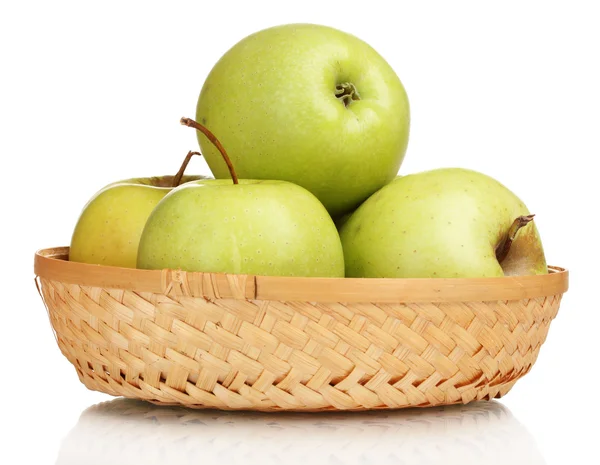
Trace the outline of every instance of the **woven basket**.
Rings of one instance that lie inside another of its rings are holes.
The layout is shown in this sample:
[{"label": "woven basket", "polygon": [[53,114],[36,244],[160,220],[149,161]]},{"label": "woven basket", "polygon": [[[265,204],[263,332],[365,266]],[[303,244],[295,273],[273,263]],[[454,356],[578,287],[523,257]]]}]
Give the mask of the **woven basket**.
[{"label": "woven basket", "polygon": [[68,247],[39,250],[35,257],[35,270],[60,350],[75,367],[81,382],[91,390],[163,404],[178,404],[198,408],[273,410],[358,410],[454,404],[501,397],[531,369],[568,285],[568,271],[553,266],[549,275],[474,279],[402,279],[290,278],[184,272],[176,270],[148,271],[68,262]]}]

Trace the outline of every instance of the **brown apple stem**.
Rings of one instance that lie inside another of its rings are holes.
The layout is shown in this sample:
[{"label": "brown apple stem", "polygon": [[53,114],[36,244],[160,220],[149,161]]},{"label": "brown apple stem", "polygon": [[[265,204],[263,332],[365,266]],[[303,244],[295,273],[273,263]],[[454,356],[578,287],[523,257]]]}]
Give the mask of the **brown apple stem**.
[{"label": "brown apple stem", "polygon": [[533,219],[535,215],[531,214],[517,217],[513,222],[508,231],[505,237],[499,244],[496,248],[496,258],[500,264],[505,259],[509,252],[512,244],[516,238],[518,233],[520,229],[530,223]]},{"label": "brown apple stem", "polygon": [[191,159],[194,155],[203,156],[200,152],[189,151],[186,156],[179,170],[174,177],[172,183],[171,187],[175,187],[179,186],[183,177],[185,171]]},{"label": "brown apple stem", "polygon": [[236,174],[232,163],[224,148],[220,142],[213,133],[204,126],[197,122],[189,118],[183,117],[180,121],[181,124],[186,126],[191,127],[199,131],[205,135],[214,146],[218,149],[227,165],[233,182],[235,184],[239,184],[238,178]]},{"label": "brown apple stem", "polygon": [[360,96],[354,84],[347,82],[346,82],[336,85],[335,92],[335,96],[343,102],[346,107],[348,107],[352,100],[360,100]]}]

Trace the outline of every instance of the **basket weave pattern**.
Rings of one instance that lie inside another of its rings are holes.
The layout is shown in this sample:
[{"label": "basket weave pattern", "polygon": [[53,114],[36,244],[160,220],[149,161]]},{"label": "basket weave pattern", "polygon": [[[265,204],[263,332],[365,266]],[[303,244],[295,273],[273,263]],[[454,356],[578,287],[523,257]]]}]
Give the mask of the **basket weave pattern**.
[{"label": "basket weave pattern", "polygon": [[319,302],[249,299],[247,290],[255,284],[242,277],[168,271],[162,274],[162,293],[73,284],[41,276],[41,289],[61,351],[75,367],[80,379],[89,389],[158,403],[226,409],[285,410],[377,409],[464,403],[503,396],[533,365],[560,303],[562,294],[516,300],[449,302]]}]

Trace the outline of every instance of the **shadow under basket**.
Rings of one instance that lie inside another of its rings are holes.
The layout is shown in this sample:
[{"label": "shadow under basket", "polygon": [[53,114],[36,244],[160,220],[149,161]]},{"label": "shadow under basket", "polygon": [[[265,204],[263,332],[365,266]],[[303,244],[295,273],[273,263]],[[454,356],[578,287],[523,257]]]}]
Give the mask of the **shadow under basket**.
[{"label": "shadow under basket", "polygon": [[356,410],[435,406],[502,397],[531,369],[568,285],[568,271],[552,266],[548,275],[492,278],[417,279],[294,278],[183,272],[178,270],[139,270],[68,262],[68,246],[37,251],[35,258],[35,272],[61,352],[75,367],[81,382],[91,390],[163,404],[180,404],[188,407],[271,411],[294,410]]}]

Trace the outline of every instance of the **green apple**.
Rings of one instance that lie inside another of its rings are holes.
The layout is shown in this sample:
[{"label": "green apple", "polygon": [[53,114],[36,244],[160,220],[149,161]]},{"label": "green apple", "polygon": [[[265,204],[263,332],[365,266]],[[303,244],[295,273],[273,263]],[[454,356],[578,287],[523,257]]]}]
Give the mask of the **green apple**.
[{"label": "green apple", "polygon": [[144,269],[179,269],[190,271],[282,276],[344,277],[343,252],[338,232],[326,209],[313,194],[298,185],[280,180],[239,180],[231,160],[222,144],[207,127],[188,118],[181,118],[181,124],[194,128],[203,134],[215,147],[224,161],[231,179],[204,180],[189,183],[173,190],[157,204],[147,221],[140,239],[137,266]]},{"label": "green apple", "polygon": [[[79,262],[94,264],[136,268],[137,252],[142,230],[152,210],[164,196],[172,190],[173,175],[164,177],[135,178],[113,183],[100,190],[85,206],[78,220],[72,236],[68,260]],[[182,182],[188,182],[199,179],[199,176],[184,176]]]},{"label": "green apple", "polygon": [[174,185],[201,179],[201,176],[182,176],[190,157],[198,152],[189,152],[177,176],[166,176],[128,179],[109,184],[95,194],[85,206],[77,222],[72,237],[68,260],[79,262],[94,264],[135,268],[140,236],[146,221],[152,210],[163,197],[172,190]]},{"label": "green apple", "polygon": [[548,273],[540,236],[526,207],[520,199],[502,184],[490,177],[474,171],[456,168],[445,168],[400,177],[381,189],[362,204],[341,229],[340,233],[345,255],[346,277],[396,277],[400,278],[453,277],[483,277],[513,275],[531,275]]},{"label": "green apple", "polygon": [[343,252],[337,230],[326,210],[316,197],[302,187],[283,181],[257,180],[240,180],[238,185],[229,180],[220,179],[192,182],[175,189],[159,202],[148,219],[140,239],[137,266],[144,269],[181,269],[187,271],[218,272],[241,274],[283,276],[344,277]]},{"label": "green apple", "polygon": [[[248,179],[276,179],[296,183],[316,195],[334,218],[351,210],[396,176],[404,156],[409,136],[409,103],[402,83],[390,65],[372,48],[357,37],[329,27],[307,24],[291,24],[266,29],[249,36],[232,47],[214,66],[203,85],[197,104],[196,120],[210,128],[226,147],[239,176]],[[217,151],[202,134],[198,134],[199,145],[215,178],[229,177],[227,167]]]}]

